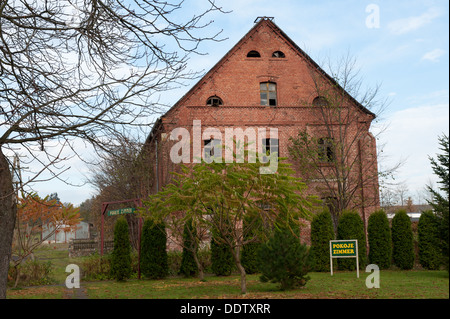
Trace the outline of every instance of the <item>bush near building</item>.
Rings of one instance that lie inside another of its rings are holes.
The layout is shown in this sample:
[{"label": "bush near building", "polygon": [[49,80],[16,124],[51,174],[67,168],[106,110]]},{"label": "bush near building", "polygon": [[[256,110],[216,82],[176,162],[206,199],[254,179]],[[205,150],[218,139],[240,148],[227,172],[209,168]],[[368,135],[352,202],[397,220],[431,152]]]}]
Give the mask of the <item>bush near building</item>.
[{"label": "bush near building", "polygon": [[[337,230],[338,231],[337,236],[337,240],[349,240],[354,239],[358,240],[358,248],[359,266],[361,270],[364,266],[365,268],[366,260],[366,242],[365,238],[364,225],[362,220],[360,216],[357,212],[351,211],[343,211],[339,219]],[[356,261],[352,258],[338,258],[338,265],[339,269],[344,270],[356,270]]]},{"label": "bush near building", "polygon": [[403,270],[412,269],[414,265],[414,261],[415,257],[414,253],[413,232],[412,233],[411,223],[410,219],[405,210],[398,210],[392,220],[392,224],[391,228],[393,249],[393,261],[396,266]]},{"label": "bush near building", "polygon": [[[260,233],[263,229],[262,220],[259,215],[251,215],[249,216],[245,216],[243,221],[244,225],[243,229],[248,229],[250,230],[243,234],[245,243],[243,247],[241,255],[241,263],[245,270],[246,274],[253,274],[259,272],[258,265],[257,256],[257,252],[261,245]],[[247,226],[249,225],[253,225],[253,227]]]},{"label": "bush near building", "polygon": [[440,245],[439,231],[440,223],[438,217],[434,215],[431,211],[426,211],[421,214],[418,225],[418,235],[419,257],[419,261],[422,266],[427,269],[434,270],[438,270],[442,262],[442,251]]},{"label": "bush near building", "polygon": [[388,218],[386,214],[382,209],[371,214],[368,220],[368,231],[369,253],[368,257],[370,264],[376,264],[381,269],[386,269],[391,266],[392,252],[392,244],[391,231]]},{"label": "bush near building", "polygon": [[214,274],[218,276],[229,276],[234,268],[234,262],[232,254],[228,245],[224,243],[217,231],[212,230],[212,235],[210,247],[211,251],[211,267]]},{"label": "bush near building", "polygon": [[261,272],[260,280],[263,282],[269,282],[280,283],[280,288],[284,290],[304,286],[310,278],[306,275],[311,268],[311,259],[306,245],[300,243],[300,240],[293,233],[290,229],[277,229],[267,243],[262,244],[258,252],[258,261]]},{"label": "bush near building", "polygon": [[197,248],[194,241],[196,237],[196,229],[192,225],[192,220],[187,220],[184,226],[183,237],[183,247],[181,264],[180,268],[179,273],[187,277],[192,277],[197,275],[198,271],[198,267],[195,261],[194,256],[194,251],[197,255],[198,251],[198,246]]},{"label": "bush near building", "polygon": [[167,237],[164,223],[155,224],[152,220],[148,219],[144,223],[142,231],[141,244],[141,271],[144,276],[151,279],[160,279],[166,277],[169,272],[167,250],[166,251]]},{"label": "bush near building", "polygon": [[310,253],[313,261],[313,269],[316,271],[330,271],[330,241],[335,239],[334,229],[330,212],[326,209],[316,215],[311,223],[311,249]]},{"label": "bush near building", "polygon": [[131,247],[130,243],[129,236],[128,224],[125,217],[120,217],[116,222],[114,230],[114,249],[112,253],[111,260],[111,273],[112,277],[118,281],[123,281],[129,278],[132,272],[131,265]]}]

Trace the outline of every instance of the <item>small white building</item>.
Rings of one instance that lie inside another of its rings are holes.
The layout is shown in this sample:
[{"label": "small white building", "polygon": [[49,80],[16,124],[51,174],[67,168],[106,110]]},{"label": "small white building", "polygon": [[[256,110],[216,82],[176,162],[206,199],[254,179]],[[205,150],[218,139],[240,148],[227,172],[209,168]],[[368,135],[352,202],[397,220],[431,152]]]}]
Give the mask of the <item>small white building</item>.
[{"label": "small white building", "polygon": [[[50,243],[68,243],[72,239],[86,239],[90,238],[90,224],[81,220],[74,230],[70,231],[64,231],[67,226],[65,225],[61,225],[56,232],[55,232],[48,238],[43,242]],[[46,224],[42,226],[42,239],[46,238],[50,234],[53,232],[55,226]]]},{"label": "small white building", "polygon": [[[407,214],[409,218],[410,218],[411,222],[418,222],[420,217],[422,213],[423,212],[410,212],[408,213]],[[395,215],[395,213],[388,213],[387,215],[388,219],[393,219],[393,218]]]}]

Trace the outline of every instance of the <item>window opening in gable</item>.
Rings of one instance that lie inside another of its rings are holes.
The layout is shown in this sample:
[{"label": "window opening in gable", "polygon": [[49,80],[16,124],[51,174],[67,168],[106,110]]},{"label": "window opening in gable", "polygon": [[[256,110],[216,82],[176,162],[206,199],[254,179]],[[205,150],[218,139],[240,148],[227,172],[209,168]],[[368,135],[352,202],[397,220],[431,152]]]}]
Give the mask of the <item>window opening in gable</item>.
[{"label": "window opening in gable", "polygon": [[222,99],[217,96],[211,96],[213,97],[209,97],[206,104],[208,106],[219,106],[223,105],[223,103]]},{"label": "window opening in gable", "polygon": [[285,54],[281,51],[275,51],[274,53],[273,51],[272,57],[275,58],[285,58]]},{"label": "window opening in gable", "polygon": [[270,82],[262,82],[264,83],[260,83],[260,97],[261,105],[266,106],[276,106],[277,104],[277,99],[276,94],[277,96],[276,87],[276,83]]},{"label": "window opening in gable", "polygon": [[312,102],[313,106],[321,107],[325,107],[329,105],[328,101],[325,97],[321,96],[317,96]]},{"label": "window opening in gable", "polygon": [[249,51],[247,55],[247,57],[253,58],[257,57],[261,57],[260,53],[258,51],[252,50],[253,51]]}]

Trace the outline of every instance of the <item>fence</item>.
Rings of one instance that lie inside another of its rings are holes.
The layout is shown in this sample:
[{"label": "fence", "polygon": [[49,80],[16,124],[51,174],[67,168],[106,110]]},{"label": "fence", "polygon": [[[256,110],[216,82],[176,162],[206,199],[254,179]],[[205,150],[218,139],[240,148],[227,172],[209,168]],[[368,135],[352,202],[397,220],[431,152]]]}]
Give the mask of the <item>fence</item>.
[{"label": "fence", "polygon": [[[99,240],[95,239],[71,239],[69,245],[69,257],[78,257],[90,255],[96,252],[100,253],[100,244]],[[104,241],[104,253],[106,253],[113,250],[114,242],[112,241]]]}]

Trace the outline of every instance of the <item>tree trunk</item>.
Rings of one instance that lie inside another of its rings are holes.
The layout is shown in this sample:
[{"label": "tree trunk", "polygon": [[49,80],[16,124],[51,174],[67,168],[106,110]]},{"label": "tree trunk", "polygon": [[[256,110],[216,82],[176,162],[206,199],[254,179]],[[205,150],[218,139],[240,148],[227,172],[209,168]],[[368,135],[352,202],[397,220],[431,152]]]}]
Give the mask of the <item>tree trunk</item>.
[{"label": "tree trunk", "polygon": [[245,269],[242,265],[240,259],[240,248],[238,245],[233,251],[233,256],[235,260],[236,265],[240,273],[241,293],[242,294],[246,294],[246,274]]},{"label": "tree trunk", "polygon": [[0,299],[5,299],[6,295],[7,283],[9,266],[11,255],[11,249],[16,218],[17,208],[15,201],[14,190],[8,161],[2,152],[0,147]]},{"label": "tree trunk", "polygon": [[204,281],[204,273],[202,264],[200,262],[196,251],[194,251],[193,254],[194,260],[196,263],[199,273],[199,279],[200,281]]}]

